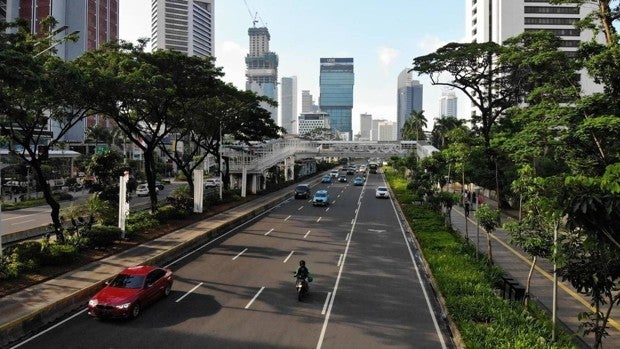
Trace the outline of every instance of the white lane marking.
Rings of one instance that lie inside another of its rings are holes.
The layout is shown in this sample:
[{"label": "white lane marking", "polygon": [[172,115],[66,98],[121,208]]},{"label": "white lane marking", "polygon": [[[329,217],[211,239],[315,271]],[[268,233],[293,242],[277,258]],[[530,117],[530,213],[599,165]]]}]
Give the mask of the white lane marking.
[{"label": "white lane marking", "polygon": [[[258,219],[274,210],[277,207],[273,207],[258,215],[239,225],[232,228],[225,233],[210,241],[180,257],[166,265],[163,267],[168,268],[190,256],[206,247],[211,245],[224,238],[233,232],[239,229],[239,227],[243,226]],[[295,200],[292,197],[285,200],[282,204],[286,203],[290,201]]]},{"label": "white lane marking", "polygon": [[[351,240],[349,239],[346,244],[345,249],[342,260],[334,286],[333,291],[332,297],[330,298],[323,325],[321,331],[319,339],[317,343],[316,349],[321,349],[331,314],[331,312],[339,285],[348,252],[350,246]],[[355,225],[352,225],[349,235],[354,231]]]},{"label": "white lane marking", "polygon": [[336,200],[332,201],[332,204],[335,204],[336,202]]},{"label": "white lane marking", "polygon": [[84,309],[62,321],[36,334],[20,343],[19,343],[9,349],[14,349],[20,347],[25,344],[47,333],[69,321],[87,311],[87,309]]},{"label": "white lane marking", "polygon": [[426,300],[427,306],[436,330],[437,335],[441,343],[442,348],[446,349],[447,347],[440,329],[434,312],[431,303],[431,301],[425,287],[417,264],[410,244],[407,241],[407,235],[403,226],[395,205],[393,200],[390,200],[398,223],[401,229],[401,233],[406,243],[408,251],[419,281],[419,284]]},{"label": "white lane marking", "polygon": [[311,231],[309,229],[305,235],[304,234],[304,239],[308,236]]},{"label": "white lane marking", "polygon": [[342,262],[343,258],[343,254],[340,254],[338,264],[337,262],[337,266],[340,266]]},{"label": "white lane marking", "polygon": [[256,294],[245,307],[245,309],[248,309],[260,294],[265,288],[264,286],[260,288],[260,289]]},{"label": "white lane marking", "polygon": [[244,250],[239,253],[234,257],[231,259],[234,260],[236,259],[240,256],[249,249],[247,248],[244,249]]},{"label": "white lane marking", "polygon": [[350,237],[351,233],[348,233],[345,239],[345,241],[348,241]]},{"label": "white lane marking", "polygon": [[37,220],[34,219],[29,219],[31,220],[27,220],[20,222],[13,223],[10,225],[18,225],[27,223],[32,222]]},{"label": "white lane marking", "polygon": [[327,207],[325,211],[325,212],[329,211],[329,207]]},{"label": "white lane marking", "polygon": [[284,259],[283,263],[285,263],[289,260],[292,255],[293,255],[294,251],[291,251],[288,256]]},{"label": "white lane marking", "polygon": [[291,215],[288,216],[288,217],[283,220],[286,221],[290,218],[291,218]]},{"label": "white lane marking", "polygon": [[36,213],[25,215],[19,215],[14,217],[10,217],[2,219],[2,221],[6,221],[15,219],[19,219],[27,217],[51,212],[51,210],[46,210],[48,211],[42,211],[38,213]]},{"label": "white lane marking", "polygon": [[303,209],[304,206],[301,206],[297,209],[299,210]]},{"label": "white lane marking", "polygon": [[[355,222],[355,218],[351,220],[351,221],[352,226]],[[356,215],[357,217],[357,213],[356,211]]]},{"label": "white lane marking", "polygon": [[323,218],[321,217],[319,217],[316,222],[321,222],[319,221]]},{"label": "white lane marking", "polygon": [[331,296],[331,292],[328,292],[325,301],[324,306],[323,306],[321,314],[324,315],[326,311]]},{"label": "white lane marking", "polygon": [[203,285],[203,282],[200,282],[200,283],[187,292],[182,296],[175,301],[176,302],[178,303],[179,302],[194,291],[198,288]]},{"label": "white lane marking", "polygon": [[340,198],[340,194],[336,196],[338,197],[336,198]]},{"label": "white lane marking", "polygon": [[272,229],[271,229],[267,232],[264,234],[266,236],[270,234],[274,229],[273,227]]},{"label": "white lane marking", "polygon": [[379,233],[385,232],[387,230],[372,229],[368,229],[368,231]]},{"label": "white lane marking", "polygon": [[[357,214],[359,209],[358,207],[355,211],[356,215]],[[359,201],[358,204],[359,206]]]}]

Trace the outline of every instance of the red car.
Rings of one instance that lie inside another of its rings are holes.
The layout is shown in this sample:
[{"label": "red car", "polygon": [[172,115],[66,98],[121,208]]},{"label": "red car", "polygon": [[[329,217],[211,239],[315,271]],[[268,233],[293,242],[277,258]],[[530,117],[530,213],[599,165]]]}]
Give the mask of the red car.
[{"label": "red car", "polygon": [[170,294],[173,282],[173,275],[170,269],[152,266],[134,266],[126,269],[116,276],[100,291],[91,298],[88,303],[88,311],[90,315],[99,318],[134,318],[139,315],[143,307],[162,297],[168,296]]}]

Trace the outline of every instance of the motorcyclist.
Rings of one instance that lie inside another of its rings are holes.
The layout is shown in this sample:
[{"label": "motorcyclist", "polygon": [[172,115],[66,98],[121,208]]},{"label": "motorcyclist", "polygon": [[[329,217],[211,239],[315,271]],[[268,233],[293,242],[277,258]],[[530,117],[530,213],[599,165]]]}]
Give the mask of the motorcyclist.
[{"label": "motorcyclist", "polygon": [[298,269],[294,275],[296,278],[301,279],[307,281],[309,281],[310,274],[309,270],[306,266],[306,264],[304,260],[300,260]]}]

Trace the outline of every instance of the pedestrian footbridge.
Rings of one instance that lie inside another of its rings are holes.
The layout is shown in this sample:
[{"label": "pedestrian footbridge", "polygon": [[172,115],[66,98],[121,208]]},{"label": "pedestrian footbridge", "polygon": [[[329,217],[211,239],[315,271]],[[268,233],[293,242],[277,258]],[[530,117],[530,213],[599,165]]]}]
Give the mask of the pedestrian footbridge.
[{"label": "pedestrian footbridge", "polygon": [[423,158],[429,156],[434,152],[438,150],[425,142],[405,141],[384,142],[380,141],[317,141],[294,138],[284,138],[261,143],[249,144],[235,143],[222,145],[221,154],[226,160],[226,164],[233,183],[237,183],[241,188],[244,197],[248,174],[250,177],[250,186],[253,193],[257,190],[256,186],[263,182],[260,178],[266,176],[269,169],[282,163],[284,167],[285,180],[294,177],[294,166],[296,161],[309,158],[337,159],[346,157],[359,158],[386,158],[394,156],[407,156],[414,150],[419,158]]}]

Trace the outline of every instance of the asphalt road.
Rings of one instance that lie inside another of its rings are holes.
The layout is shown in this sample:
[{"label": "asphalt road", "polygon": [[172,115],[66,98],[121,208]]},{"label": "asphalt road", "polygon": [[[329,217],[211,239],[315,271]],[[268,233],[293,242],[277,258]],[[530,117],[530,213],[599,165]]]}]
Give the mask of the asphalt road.
[{"label": "asphalt road", "polygon": [[[1,234],[7,234],[19,231],[27,230],[40,227],[45,227],[52,222],[50,214],[51,210],[48,205],[42,205],[18,210],[6,211],[2,211],[1,216]],[[60,202],[61,207],[68,207],[84,201],[88,197],[88,193],[84,192],[78,192],[74,200]],[[166,185],[162,191],[158,195],[158,200],[165,200],[166,196],[181,184],[174,183]],[[149,202],[149,197],[138,197],[134,194],[131,199],[129,207],[143,205]]]},{"label": "asphalt road", "polygon": [[[82,312],[17,346],[23,348],[347,348],[452,348],[452,344],[446,337],[433,300],[428,298],[426,289],[415,264],[413,246],[404,233],[391,200],[375,199],[374,193],[376,186],[384,183],[382,175],[370,175],[365,185],[356,187],[349,183],[320,184],[312,189],[328,188],[332,204],[328,207],[313,207],[308,200],[289,200],[259,218],[239,228],[236,233],[171,265],[176,277],[173,291],[169,297],[145,309],[139,318],[131,321],[102,321],[93,319]],[[292,273],[301,259],[305,259],[314,278],[308,295],[301,303],[297,299]]]}]

